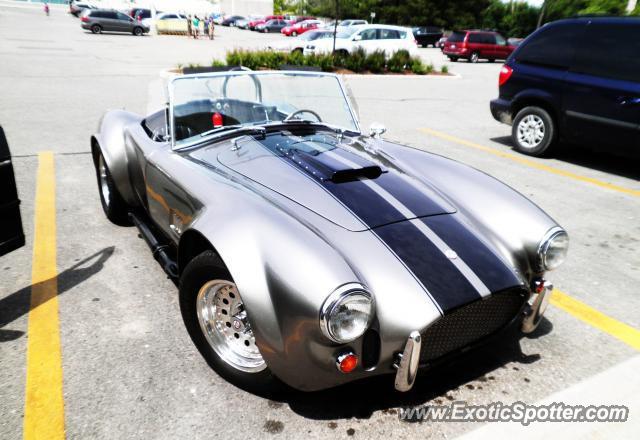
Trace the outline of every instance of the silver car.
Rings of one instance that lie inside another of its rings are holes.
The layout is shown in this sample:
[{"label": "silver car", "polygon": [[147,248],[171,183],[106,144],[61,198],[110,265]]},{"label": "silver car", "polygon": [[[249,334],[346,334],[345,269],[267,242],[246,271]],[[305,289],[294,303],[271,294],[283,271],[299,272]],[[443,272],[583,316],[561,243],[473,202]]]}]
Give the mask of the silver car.
[{"label": "silver car", "polygon": [[409,391],[420,371],[478,344],[512,324],[530,333],[541,321],[552,287],[544,276],[563,262],[568,249],[568,235],[556,222],[525,197],[486,174],[446,158],[383,140],[383,126],[373,126],[369,135],[363,135],[352,102],[338,76],[325,73],[281,71],[238,71],[176,77],[168,84],[168,107],[146,117],[118,109],[105,114],[91,142],[101,202],[108,219],[119,225],[135,225],[166,272],[179,284],[179,300],[186,329],[203,356],[219,374],[245,389],[262,390],[284,383],[301,391],[319,390],[378,375],[395,374],[395,388]]},{"label": "silver car", "polygon": [[150,31],[149,26],[121,12],[115,10],[99,9],[87,9],[81,13],[81,27],[86,30],[90,30],[94,34],[102,33],[103,31],[112,32],[119,32],[130,33],[137,36],[140,36]]}]

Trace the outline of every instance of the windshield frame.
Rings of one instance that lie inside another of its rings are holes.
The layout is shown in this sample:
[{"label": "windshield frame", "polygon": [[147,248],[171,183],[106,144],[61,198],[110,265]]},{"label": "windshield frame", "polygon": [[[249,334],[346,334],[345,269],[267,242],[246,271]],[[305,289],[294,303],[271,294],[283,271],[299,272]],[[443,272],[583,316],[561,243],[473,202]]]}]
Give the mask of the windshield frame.
[{"label": "windshield frame", "polygon": [[[176,145],[176,140],[173,134],[175,130],[174,103],[175,99],[174,92],[174,83],[185,79],[212,78],[225,77],[229,78],[243,76],[250,76],[256,86],[256,101],[262,102],[262,89],[259,77],[270,75],[289,75],[313,77],[331,77],[335,78],[339,86],[341,92],[347,104],[350,115],[356,128],[355,132],[361,134],[362,132],[357,113],[354,108],[354,104],[351,99],[351,95],[348,91],[339,75],[325,72],[313,72],[288,70],[276,71],[272,70],[268,71],[254,71],[248,70],[242,70],[181,75],[175,77],[170,80],[167,86],[168,90],[168,99],[167,104],[169,121],[168,122],[168,132],[171,149],[175,151],[181,150],[187,148],[225,136],[229,132],[223,131],[206,136]],[[337,127],[346,131],[354,132],[353,128],[343,127]],[[318,123],[331,128],[337,128],[332,124]],[[256,125],[248,125],[243,128],[260,127],[259,123]],[[283,125],[288,122],[282,121]]]}]

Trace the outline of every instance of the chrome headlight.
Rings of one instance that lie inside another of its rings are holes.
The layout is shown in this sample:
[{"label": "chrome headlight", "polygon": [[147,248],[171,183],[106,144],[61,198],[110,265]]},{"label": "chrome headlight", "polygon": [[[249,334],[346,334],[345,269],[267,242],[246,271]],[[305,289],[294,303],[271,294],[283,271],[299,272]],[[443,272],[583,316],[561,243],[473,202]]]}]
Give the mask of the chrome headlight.
[{"label": "chrome headlight", "polygon": [[375,304],[372,295],[364,289],[362,285],[355,283],[349,283],[337,289],[325,300],[320,313],[320,326],[323,334],[334,342],[345,343],[352,341],[362,336],[367,329],[373,316]]},{"label": "chrome headlight", "polygon": [[566,258],[569,246],[569,237],[566,231],[558,227],[555,227],[548,231],[538,247],[538,265],[540,270],[552,270],[560,266]]}]

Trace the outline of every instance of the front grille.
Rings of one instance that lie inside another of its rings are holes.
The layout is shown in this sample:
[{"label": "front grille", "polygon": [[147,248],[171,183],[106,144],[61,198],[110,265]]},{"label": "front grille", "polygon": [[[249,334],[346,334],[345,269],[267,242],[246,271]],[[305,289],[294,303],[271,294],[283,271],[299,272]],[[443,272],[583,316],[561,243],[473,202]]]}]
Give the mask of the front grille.
[{"label": "front grille", "polygon": [[522,289],[512,289],[494,294],[487,298],[476,301],[460,308],[446,315],[436,322],[423,333],[420,360],[421,364],[429,363],[447,354],[477,342],[503,328],[513,320],[522,308],[526,299],[526,291]]}]

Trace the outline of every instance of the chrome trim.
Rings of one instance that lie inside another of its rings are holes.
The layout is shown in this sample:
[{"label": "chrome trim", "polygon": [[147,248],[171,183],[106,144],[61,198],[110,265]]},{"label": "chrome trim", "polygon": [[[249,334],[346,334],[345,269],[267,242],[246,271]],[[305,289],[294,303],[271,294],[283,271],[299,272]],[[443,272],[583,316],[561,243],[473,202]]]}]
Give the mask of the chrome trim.
[{"label": "chrome trim", "polygon": [[398,355],[399,360],[392,365],[397,369],[395,380],[395,389],[401,392],[407,392],[413,387],[418,371],[421,347],[421,336],[419,332],[414,330],[410,334],[406,342],[403,352]]},{"label": "chrome trim", "polygon": [[[334,77],[337,81],[344,98],[346,102],[358,134],[362,133],[358,118],[343,82],[340,76],[332,73],[318,72],[292,71],[261,71],[242,70],[238,71],[216,72],[183,75],[172,78],[167,86],[168,90],[168,96],[169,120],[168,122],[169,134],[171,141],[170,145],[172,150],[187,148],[202,142],[202,138],[176,147],[176,141],[173,135],[175,129],[173,107],[172,103],[174,100],[174,82],[189,79],[240,76],[252,75],[256,81],[260,82],[256,77],[264,75],[271,75],[276,74],[302,76]],[[353,131],[349,129],[346,131]]]},{"label": "chrome trim", "polygon": [[546,254],[551,243],[558,235],[566,234],[568,239],[568,234],[562,227],[557,226],[548,230],[539,244],[536,252],[537,258],[537,269],[541,271],[548,270],[546,266]]},{"label": "chrome trim", "polygon": [[532,333],[539,325],[543,316],[551,296],[553,289],[553,284],[544,280],[541,280],[544,284],[544,288],[542,292],[533,294],[530,308],[526,313],[522,322],[521,331],[526,334]]},{"label": "chrome trim", "polygon": [[371,310],[365,331],[369,326],[375,313],[375,300],[372,294],[360,283],[347,283],[334,290],[327,298],[324,302],[321,308],[319,318],[320,329],[325,336],[332,341],[338,343],[348,343],[362,336],[364,332],[356,338],[348,340],[341,340],[335,337],[331,332],[329,328],[329,318],[335,306],[346,297],[354,293],[363,294],[371,299]]}]

